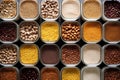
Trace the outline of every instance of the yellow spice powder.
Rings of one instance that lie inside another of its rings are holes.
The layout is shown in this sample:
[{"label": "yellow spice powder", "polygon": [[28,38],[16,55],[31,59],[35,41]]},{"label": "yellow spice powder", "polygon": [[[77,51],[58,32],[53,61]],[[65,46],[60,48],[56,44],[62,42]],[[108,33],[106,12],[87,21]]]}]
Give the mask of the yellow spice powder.
[{"label": "yellow spice powder", "polygon": [[86,0],[83,5],[83,13],[84,17],[89,18],[99,18],[101,15],[101,6],[99,2],[97,1],[99,0]]},{"label": "yellow spice powder", "polygon": [[21,46],[20,51],[20,59],[21,63],[26,64],[35,64],[38,60],[38,47],[34,44],[25,44]]},{"label": "yellow spice powder", "polygon": [[55,22],[44,22],[41,26],[41,39],[45,42],[56,42],[58,40],[59,36],[59,25]]},{"label": "yellow spice powder", "polygon": [[62,72],[62,80],[80,80],[80,72],[78,68],[64,68]]},{"label": "yellow spice powder", "polygon": [[101,40],[102,36],[102,29],[100,28],[102,28],[100,23],[98,22],[86,22],[85,24],[84,22],[83,29],[83,37],[85,41],[90,42],[96,42]]}]

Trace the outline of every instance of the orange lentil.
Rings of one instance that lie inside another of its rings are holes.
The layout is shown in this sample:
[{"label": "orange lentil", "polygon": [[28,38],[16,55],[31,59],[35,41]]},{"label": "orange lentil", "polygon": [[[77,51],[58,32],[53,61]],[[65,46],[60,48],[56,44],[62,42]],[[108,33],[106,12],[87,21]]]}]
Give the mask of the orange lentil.
[{"label": "orange lentil", "polygon": [[83,39],[88,42],[97,42],[101,40],[102,36],[102,28],[100,23],[98,22],[86,22],[85,24],[84,22],[83,29]]}]

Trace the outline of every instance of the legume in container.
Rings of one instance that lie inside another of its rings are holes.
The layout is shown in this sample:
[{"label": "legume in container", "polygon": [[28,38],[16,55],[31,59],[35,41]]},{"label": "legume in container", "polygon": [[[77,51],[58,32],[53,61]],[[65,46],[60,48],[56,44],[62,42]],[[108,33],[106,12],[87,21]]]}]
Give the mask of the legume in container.
[{"label": "legume in container", "polygon": [[53,21],[58,19],[60,15],[60,4],[59,0],[42,0],[41,3],[41,13],[40,14],[43,19],[47,21]]},{"label": "legume in container", "polygon": [[[120,38],[120,21],[119,23],[120,15],[120,0],[0,0],[0,80],[120,80],[120,44],[119,46]],[[101,69],[103,69],[102,76],[101,75]],[[16,20],[14,21],[11,20]]]},{"label": "legume in container", "polygon": [[66,44],[62,46],[61,51],[61,59],[62,63],[66,66],[74,66],[78,65],[81,61],[81,57],[80,52],[81,52],[80,47],[76,44]]},{"label": "legume in container", "polygon": [[41,40],[45,43],[56,43],[59,39],[59,33],[60,35],[59,31],[60,32],[59,28],[59,24],[58,23],[54,21],[50,22],[51,21],[46,21],[42,23],[40,27],[40,34]]},{"label": "legume in container", "polygon": [[0,18],[7,21],[14,20],[16,20],[18,17],[18,13],[19,15],[18,10],[18,0],[1,0],[0,5]]},{"label": "legume in container", "polygon": [[18,80],[31,80],[29,79],[34,80],[40,80],[39,73],[39,69],[36,67],[22,67],[24,68],[20,69],[20,79]]},{"label": "legume in container", "polygon": [[107,20],[108,21],[116,21],[120,19],[120,7],[119,9],[120,5],[120,1],[118,0],[106,0],[108,1],[104,0],[103,3],[103,19]]},{"label": "legume in container", "polygon": [[20,26],[19,31],[20,40],[25,43],[32,43],[36,42],[39,38],[39,26],[37,22],[33,21],[23,21],[22,23],[21,21],[19,28]]},{"label": "legume in container", "polygon": [[120,65],[120,60],[119,55],[120,57],[120,45],[118,44],[107,44],[109,45],[105,45],[103,48],[103,53],[104,57],[103,55],[103,61],[106,65],[111,66],[116,66]]},{"label": "legume in container", "polygon": [[61,27],[61,36],[62,40],[66,43],[75,43],[79,41],[81,37],[81,27],[79,23],[80,22],[74,21],[69,22],[71,21],[66,21],[64,22],[63,23]]},{"label": "legume in container", "polygon": [[18,58],[19,53],[18,46],[17,46],[14,44],[4,44],[0,45],[0,64],[4,66],[11,66],[15,65],[18,61],[19,56]]},{"label": "legume in container", "polygon": [[68,80],[66,79],[71,80],[81,80],[81,76],[80,71],[78,68],[74,67],[68,67],[70,68],[64,67],[61,72],[62,80]]},{"label": "legume in container", "polygon": [[119,80],[120,78],[119,79],[120,75],[120,69],[116,67],[107,67],[103,68],[103,70],[102,75],[103,73],[102,79],[105,80]]},{"label": "legume in container", "polygon": [[20,51],[20,57],[19,55],[20,59],[20,63],[25,66],[32,66],[36,64],[37,64],[37,63],[39,59],[39,49],[37,45],[33,44],[23,44],[22,46],[21,44]]},{"label": "legume in container", "polygon": [[15,22],[11,21],[4,21],[0,22],[0,42],[5,43],[13,43],[17,41],[18,39],[18,26]]}]

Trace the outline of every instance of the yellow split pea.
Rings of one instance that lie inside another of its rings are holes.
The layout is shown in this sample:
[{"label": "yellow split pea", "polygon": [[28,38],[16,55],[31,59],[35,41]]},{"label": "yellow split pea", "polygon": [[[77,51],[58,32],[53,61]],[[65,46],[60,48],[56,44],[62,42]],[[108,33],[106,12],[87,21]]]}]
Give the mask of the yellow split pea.
[{"label": "yellow split pea", "polygon": [[20,51],[20,59],[21,63],[26,64],[33,64],[37,63],[38,59],[38,51],[39,53],[38,48],[35,44],[25,44],[21,46]]},{"label": "yellow split pea", "polygon": [[57,22],[43,22],[41,26],[41,37],[42,41],[47,42],[56,42],[58,40],[59,36],[59,26]]},{"label": "yellow split pea", "polygon": [[80,80],[80,70],[77,68],[64,68],[62,71],[62,80]]}]

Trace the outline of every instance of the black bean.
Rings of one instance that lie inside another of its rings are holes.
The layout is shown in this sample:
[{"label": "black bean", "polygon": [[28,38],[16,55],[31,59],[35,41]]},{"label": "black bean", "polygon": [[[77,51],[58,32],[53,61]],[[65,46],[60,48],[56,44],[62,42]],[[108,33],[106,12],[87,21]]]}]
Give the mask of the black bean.
[{"label": "black bean", "polygon": [[17,27],[15,23],[11,22],[1,22],[0,25],[0,40],[3,41],[15,41],[17,37]]},{"label": "black bean", "polygon": [[106,13],[104,13],[107,18],[119,18],[120,16],[120,2],[118,1],[106,1],[104,4],[104,12]]},{"label": "black bean", "polygon": [[39,80],[39,76],[38,72],[36,68],[23,68],[22,70],[21,68],[20,75],[20,80]]}]

